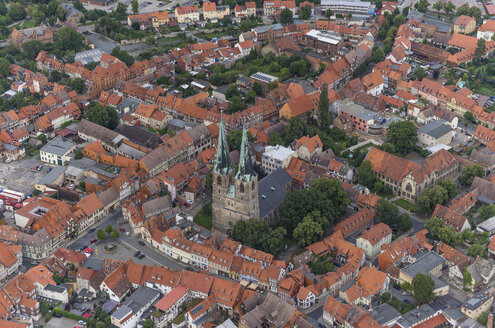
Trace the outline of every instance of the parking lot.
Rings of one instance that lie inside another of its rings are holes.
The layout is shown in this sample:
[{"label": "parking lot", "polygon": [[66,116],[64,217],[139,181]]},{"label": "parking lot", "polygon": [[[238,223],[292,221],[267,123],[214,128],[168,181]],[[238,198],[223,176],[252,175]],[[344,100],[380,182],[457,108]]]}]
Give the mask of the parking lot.
[{"label": "parking lot", "polygon": [[44,165],[44,169],[40,171],[34,171],[34,167],[41,164],[41,160],[34,158],[23,159],[25,160],[14,161],[8,164],[4,163],[0,163],[0,186],[4,188],[24,193],[28,195],[33,191],[35,184],[39,182],[43,178],[48,167]]},{"label": "parking lot", "polygon": [[53,317],[46,323],[42,323],[44,327],[49,328],[70,328],[75,326],[79,326],[77,321],[62,317],[63,318],[57,318]]}]

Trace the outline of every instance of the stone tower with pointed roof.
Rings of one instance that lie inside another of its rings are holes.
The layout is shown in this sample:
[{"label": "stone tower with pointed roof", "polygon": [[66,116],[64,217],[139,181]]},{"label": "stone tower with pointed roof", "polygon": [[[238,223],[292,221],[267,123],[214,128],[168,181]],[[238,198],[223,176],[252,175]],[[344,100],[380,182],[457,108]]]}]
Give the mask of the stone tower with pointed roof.
[{"label": "stone tower with pointed roof", "polygon": [[253,169],[246,128],[243,127],[239,166],[236,174],[231,163],[224,129],[223,120],[221,120],[219,131],[218,143],[213,172],[213,188],[212,219],[213,227],[218,230],[230,234],[236,222],[242,220],[246,221],[253,218],[259,219],[258,178],[256,173]]}]

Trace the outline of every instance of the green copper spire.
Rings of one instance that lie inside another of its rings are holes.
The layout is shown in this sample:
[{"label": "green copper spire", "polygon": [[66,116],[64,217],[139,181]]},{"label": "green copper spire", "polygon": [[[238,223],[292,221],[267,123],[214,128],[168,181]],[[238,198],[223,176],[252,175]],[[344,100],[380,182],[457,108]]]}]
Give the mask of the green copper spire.
[{"label": "green copper spire", "polygon": [[221,114],[221,120],[219,130],[218,142],[216,154],[215,158],[214,173],[221,174],[225,175],[231,173],[232,167],[230,160],[229,154],[224,127],[223,120],[223,114]]},{"label": "green copper spire", "polygon": [[253,170],[248,138],[246,129],[244,124],[242,134],[242,139],[240,151],[240,155],[239,166],[238,171],[236,175],[236,179],[247,182],[251,181],[252,178],[256,176],[256,172]]}]

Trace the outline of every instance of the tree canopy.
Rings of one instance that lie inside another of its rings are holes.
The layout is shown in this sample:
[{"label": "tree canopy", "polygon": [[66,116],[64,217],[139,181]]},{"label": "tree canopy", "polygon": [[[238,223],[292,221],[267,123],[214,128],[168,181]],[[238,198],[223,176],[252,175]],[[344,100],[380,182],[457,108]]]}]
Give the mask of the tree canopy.
[{"label": "tree canopy", "polygon": [[300,222],[311,212],[318,211],[324,220],[321,225],[324,230],[327,226],[335,221],[338,217],[344,213],[346,208],[349,203],[348,195],[337,180],[316,179],[309,188],[288,193],[280,208],[280,215],[281,219],[278,221],[278,225],[284,227],[291,234]]},{"label": "tree canopy", "polygon": [[70,27],[63,27],[59,29],[55,35],[54,40],[54,48],[59,50],[66,51],[72,50],[73,51],[80,51],[83,47],[83,41],[84,37],[78,32],[74,29]]},{"label": "tree canopy", "polygon": [[121,50],[119,46],[117,46],[112,50],[111,54],[123,62],[128,66],[130,66],[134,63],[134,59],[127,51],[123,50]]},{"label": "tree canopy", "polygon": [[280,14],[280,23],[284,24],[288,24],[293,23],[293,14],[291,10],[286,8],[282,10],[282,11]]},{"label": "tree canopy", "polygon": [[98,103],[94,102],[89,105],[85,115],[86,119],[92,122],[108,128],[113,130],[118,124],[118,116],[116,110],[102,105]]},{"label": "tree canopy", "polygon": [[[242,130],[240,129],[236,129],[238,130],[233,130],[227,135],[226,139],[229,146],[229,151],[240,150],[240,148],[242,140]],[[255,139],[252,135],[250,131],[247,131],[248,141],[251,142],[255,141]]]},{"label": "tree canopy", "polygon": [[317,241],[323,235],[324,231],[321,224],[318,222],[322,222],[324,223],[326,219],[322,218],[319,211],[314,211],[305,216],[301,222],[296,227],[293,232],[293,237],[296,242],[300,247],[304,247]]},{"label": "tree canopy", "polygon": [[478,164],[474,165],[469,165],[464,168],[461,174],[458,178],[458,180],[461,184],[470,186],[473,182],[475,177],[483,177],[484,175],[484,170],[482,166]]},{"label": "tree canopy", "polygon": [[232,236],[235,240],[239,241],[248,246],[276,255],[281,251],[284,246],[283,241],[287,231],[284,228],[280,227],[272,229],[266,221],[261,221],[258,219],[251,219],[247,221],[239,221],[235,224],[232,232]]},{"label": "tree canopy", "polygon": [[418,140],[417,133],[417,129],[412,121],[401,121],[399,122],[394,122],[390,124],[387,135],[388,141],[393,145],[396,152],[400,155],[405,155],[415,150],[416,144]]},{"label": "tree canopy", "polygon": [[434,282],[432,278],[428,275],[421,273],[417,273],[414,277],[412,281],[413,294],[417,301],[421,303],[428,303],[432,302],[435,296],[433,292],[434,288]]}]

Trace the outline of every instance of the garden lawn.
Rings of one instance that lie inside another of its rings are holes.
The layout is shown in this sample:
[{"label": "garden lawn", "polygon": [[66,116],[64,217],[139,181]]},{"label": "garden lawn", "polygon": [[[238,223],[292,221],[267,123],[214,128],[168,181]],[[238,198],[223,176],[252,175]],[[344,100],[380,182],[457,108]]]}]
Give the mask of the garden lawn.
[{"label": "garden lawn", "polygon": [[419,212],[419,207],[415,204],[403,199],[398,199],[394,201],[395,204],[406,210],[413,212]]},{"label": "garden lawn", "polygon": [[211,229],[212,227],[212,216],[206,213],[205,208],[207,206],[209,206],[209,204],[205,204],[201,209],[196,215],[194,218],[194,222],[203,227],[207,229]]}]

